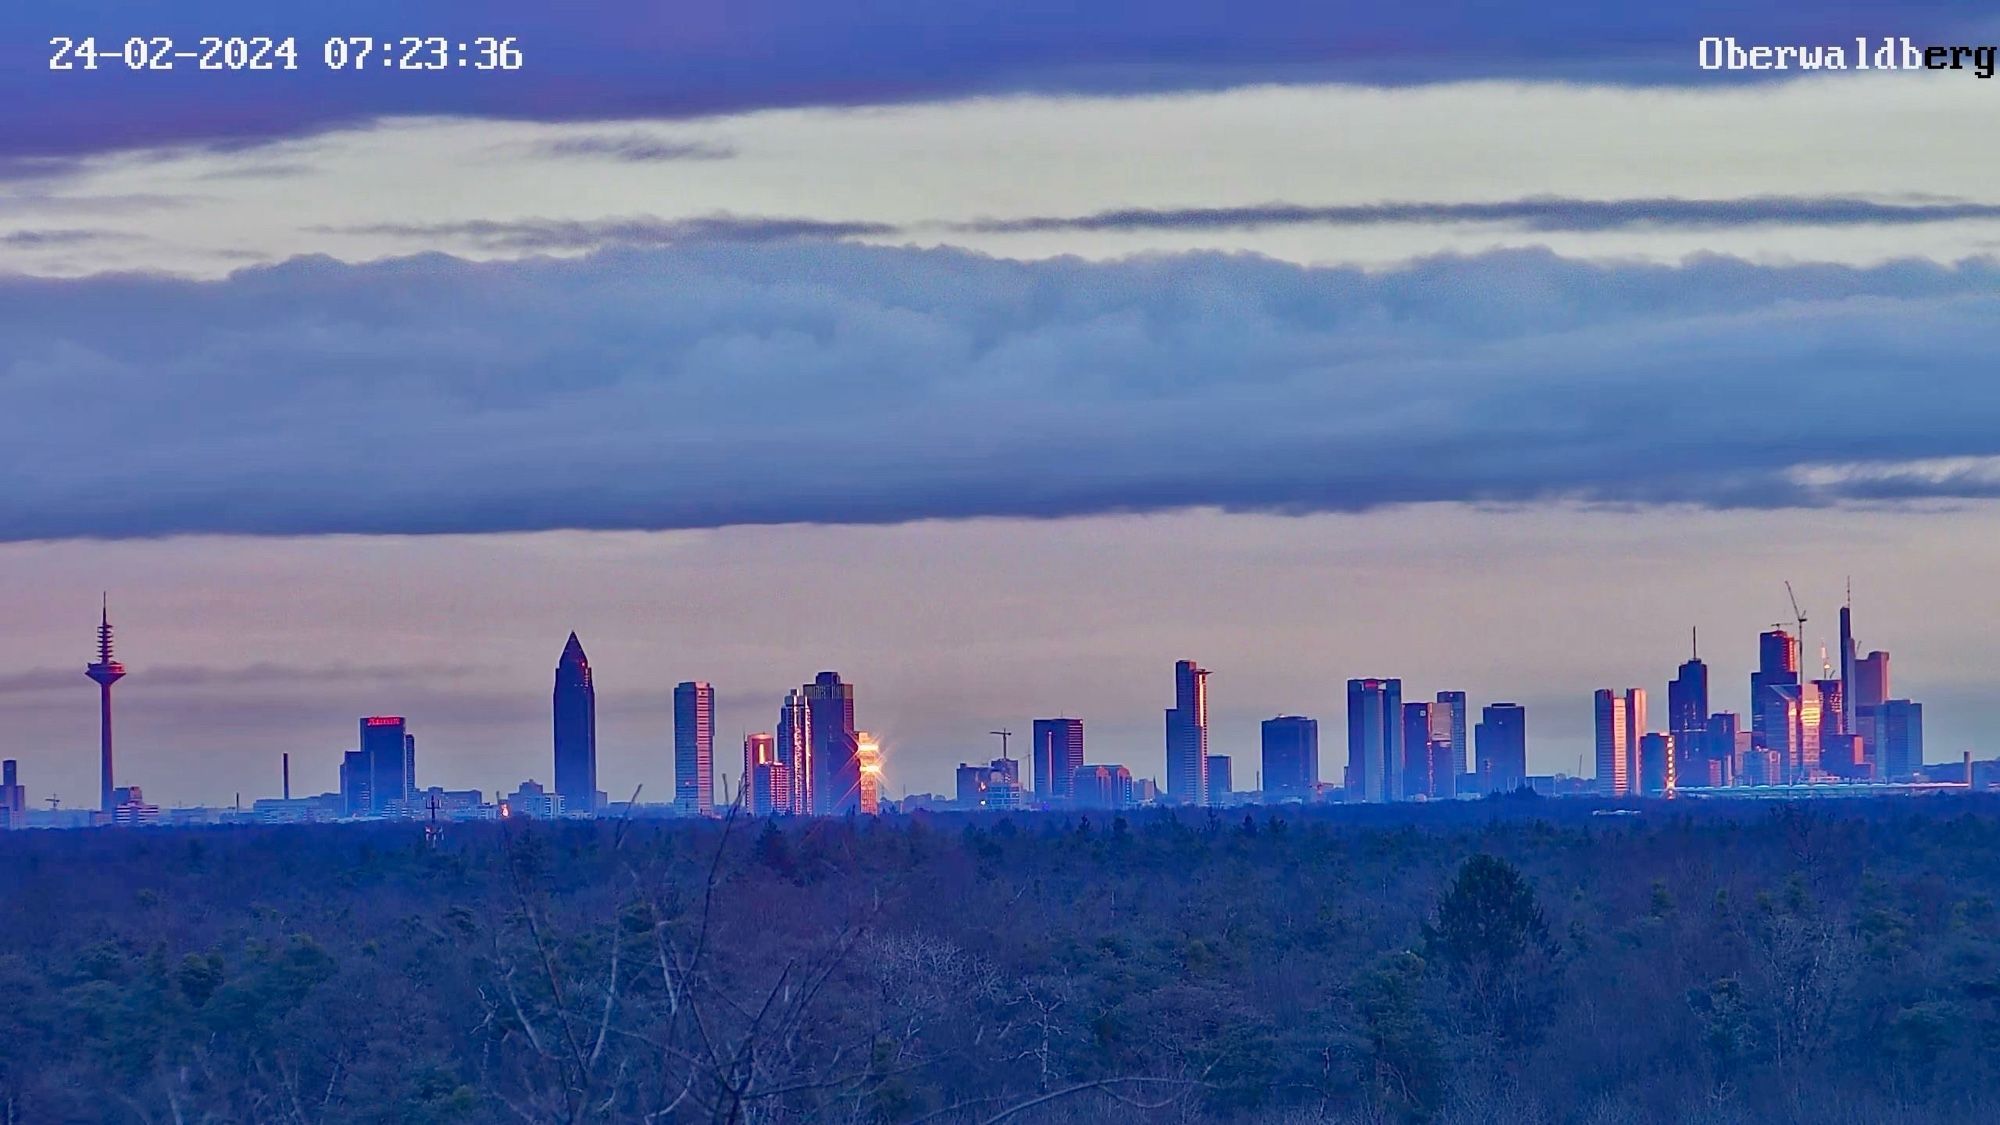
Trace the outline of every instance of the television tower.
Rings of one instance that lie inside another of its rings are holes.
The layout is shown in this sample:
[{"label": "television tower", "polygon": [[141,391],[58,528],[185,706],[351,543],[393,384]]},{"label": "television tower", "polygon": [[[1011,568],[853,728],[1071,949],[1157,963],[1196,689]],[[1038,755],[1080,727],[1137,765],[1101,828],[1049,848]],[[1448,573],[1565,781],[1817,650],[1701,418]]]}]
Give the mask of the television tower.
[{"label": "television tower", "polygon": [[100,686],[101,762],[101,810],[108,816],[114,812],[113,726],[112,719],[112,685],[126,675],[124,667],[113,658],[113,630],[108,621],[108,593],[101,608],[101,619],[98,631],[98,660],[86,666],[86,674]]}]

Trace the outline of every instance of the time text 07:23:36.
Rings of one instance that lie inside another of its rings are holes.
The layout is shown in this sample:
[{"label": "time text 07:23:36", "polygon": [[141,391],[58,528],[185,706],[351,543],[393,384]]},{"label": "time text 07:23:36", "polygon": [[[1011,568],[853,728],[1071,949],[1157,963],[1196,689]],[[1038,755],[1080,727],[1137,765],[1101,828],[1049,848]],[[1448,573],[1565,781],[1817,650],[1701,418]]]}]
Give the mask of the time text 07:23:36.
[{"label": "time text 07:23:36", "polygon": [[[159,71],[182,69],[221,71],[289,71],[301,68],[301,54],[296,37],[242,36],[204,36],[188,41],[165,36],[133,36],[118,40],[93,37],[52,37],[49,69],[59,71],[112,69]],[[449,70],[512,71],[524,68],[525,56],[515,37],[348,36],[328,38],[321,44],[318,61],[324,68],[339,71],[445,71]]]}]

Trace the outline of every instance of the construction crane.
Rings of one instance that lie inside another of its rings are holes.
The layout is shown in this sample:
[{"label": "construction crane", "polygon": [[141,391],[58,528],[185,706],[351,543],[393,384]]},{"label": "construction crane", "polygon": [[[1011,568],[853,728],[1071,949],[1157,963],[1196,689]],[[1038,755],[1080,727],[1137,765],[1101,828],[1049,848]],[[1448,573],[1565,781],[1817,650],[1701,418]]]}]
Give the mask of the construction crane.
[{"label": "construction crane", "polygon": [[1793,610],[1797,626],[1796,643],[1802,647],[1804,636],[1804,627],[1809,620],[1800,607],[1790,582],[1786,580],[1785,585]]},{"label": "construction crane", "polygon": [[1010,760],[1008,749],[1008,741],[1012,733],[1009,729],[1004,728],[997,730],[989,731],[989,734],[999,737],[1002,742],[1002,750],[1001,761]]}]

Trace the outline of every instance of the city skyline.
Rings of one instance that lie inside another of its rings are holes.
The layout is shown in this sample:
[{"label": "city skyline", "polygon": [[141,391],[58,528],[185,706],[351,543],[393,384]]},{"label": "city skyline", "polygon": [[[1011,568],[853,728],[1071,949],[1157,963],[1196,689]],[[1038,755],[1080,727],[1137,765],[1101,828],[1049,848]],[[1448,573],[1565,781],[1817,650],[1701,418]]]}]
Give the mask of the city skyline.
[{"label": "city skyline", "polygon": [[[1638,710],[1616,713],[1619,775],[1628,779],[1623,786],[1611,780],[1609,792],[1659,792],[1666,782],[1662,764],[1640,752],[1643,746],[1655,752],[1678,743],[1683,749],[1667,758],[1687,768],[1687,730],[1708,729],[1713,719],[1692,719],[1684,696],[1694,696],[1702,707],[1707,703],[1707,668],[1698,651],[1675,670],[1675,679],[1667,684],[1668,713],[1652,723],[1644,712],[1645,688],[1621,691],[1616,702],[1627,707],[1634,698],[1641,700]],[[1433,795],[1450,795],[1449,787],[1440,788],[1438,777],[1456,778],[1465,771],[1452,769],[1455,742],[1460,739],[1467,694],[1463,690],[1438,689],[1435,701],[1402,701],[1403,689],[1399,681],[1356,680],[1350,683],[1350,698],[1358,685],[1387,684],[1395,698],[1387,710],[1394,711],[1396,731],[1383,731],[1385,735],[1401,734],[1399,745],[1414,746],[1421,737],[1424,747],[1402,759],[1401,774],[1383,780],[1382,793],[1376,795],[1365,780],[1359,783],[1367,799],[1397,798],[1428,791]],[[793,695],[803,691],[801,711],[817,708],[830,722],[809,724],[808,737],[818,753],[812,773],[824,784],[847,796],[811,801],[815,811],[838,813],[859,802],[864,768],[856,751],[847,749],[845,775],[839,763],[842,753],[827,749],[837,742],[857,746],[865,742],[872,761],[878,741],[864,732],[856,736],[855,685],[832,672],[822,672]],[[407,800],[414,789],[439,784],[438,776],[424,776],[416,787],[411,780],[415,765],[414,735],[406,735],[403,716],[362,718],[360,749],[344,752],[337,790],[349,811],[378,812],[398,798],[380,792],[385,784]],[[1828,680],[1813,681],[1828,700],[1824,713],[1815,702],[1810,711],[1812,768],[1815,772],[1832,735],[1819,734],[1823,717],[1829,731],[1842,727],[1887,735],[1892,729],[1901,734],[1912,721],[1886,705],[1888,652],[1874,649],[1864,658],[1847,662],[1847,675]],[[698,760],[687,752],[706,741],[709,761],[713,762],[714,686],[704,681],[686,681],[671,690],[675,718],[666,741],[666,755],[676,777],[684,777]],[[571,768],[585,770],[594,778],[596,769],[594,738],[595,705],[593,676],[578,635],[571,631],[558,666],[556,762],[561,763],[566,689],[571,694],[569,724],[585,723],[593,743],[588,757]],[[1800,642],[1783,629],[1767,629],[1757,637],[1758,667],[1749,674],[1751,700],[1759,699],[1759,682],[1769,683],[1774,670],[1797,670],[1800,659]],[[1203,767],[1233,768],[1239,789],[1256,789],[1263,751],[1256,746],[1231,743],[1204,760]],[[905,763],[892,743],[880,773],[886,776],[885,796],[924,791],[909,775],[922,769],[915,753]],[[1199,712],[1206,712],[1206,685],[1210,669],[1184,659],[1175,666],[1175,677],[1183,696],[1196,701]],[[722,804],[739,790],[745,779],[712,772],[703,799],[686,812]],[[1041,795],[1046,784],[1041,770],[1042,746],[1036,745],[1029,752],[1030,761],[1016,766],[1025,779],[1024,790]],[[370,750],[370,736],[375,726],[394,722],[396,769],[382,763],[392,761],[383,750]],[[1843,704],[1848,697],[1845,680],[1859,680],[1863,727],[1854,727]],[[1139,753],[1114,761],[1134,769],[1135,777],[1154,777],[1145,754]],[[691,805],[696,794],[687,785],[678,782],[666,801],[677,806]],[[1841,607],[1841,645],[1853,645],[1852,605]],[[107,658],[110,622],[101,605],[98,654],[101,662]],[[1778,766],[1770,776],[1752,775],[1762,780],[1788,780],[1805,775],[1796,766]],[[1788,761],[1791,733],[1771,742],[1779,762]],[[1033,719],[1033,726],[1039,741],[1046,726],[1060,722],[1077,722],[1080,737],[1082,720]],[[1172,709],[1168,714],[1168,735],[1160,762],[1164,764],[1176,736]],[[1343,776],[1322,765],[1320,783],[1339,787]],[[1747,718],[1740,713],[1713,716],[1738,722],[1748,731],[1756,719],[1754,712]],[[365,779],[350,789],[349,777],[357,761],[366,767]],[[1791,732],[1801,710],[1794,702],[1783,730]],[[584,692],[588,702],[585,715],[577,713],[576,692]],[[1265,730],[1258,742],[1269,746],[1269,717],[1258,724]],[[446,786],[470,784],[469,778],[445,777]],[[1114,756],[1095,752],[1088,755],[1094,761],[1113,762]],[[1491,718],[1495,707],[1482,704],[1482,722]],[[118,778],[127,784],[143,784],[145,776]],[[1923,763],[1898,760],[1898,769],[1912,768]],[[1476,758],[1470,763],[1483,775],[1488,769]],[[562,776],[565,770],[558,764],[546,776]],[[1324,709],[1307,717],[1316,720],[1328,717]],[[1948,760],[1948,755],[1932,753],[1932,762]],[[1760,743],[1773,737],[1767,730],[1757,735]],[[1880,751],[1873,744],[1867,750],[1872,761]],[[1387,761],[1394,748],[1378,747]],[[1881,726],[1872,726],[1877,710],[1882,713]],[[1604,778],[1594,770],[1576,776]],[[1572,773],[1558,764],[1548,772]],[[1084,757],[1079,736],[1075,758]],[[1339,762],[1347,756],[1341,751],[1330,759]],[[871,791],[875,770],[867,769]],[[251,796],[270,796],[250,787]],[[1599,726],[1604,719],[1600,691]],[[1684,686],[1684,680],[1697,684],[1700,690]],[[1532,756],[1535,740],[1531,737],[1527,745]],[[600,790],[595,802],[607,799]],[[1685,784],[1703,783],[1690,777]],[[1175,796],[1162,786],[1163,796]],[[767,730],[756,737],[773,737]],[[1349,746],[1355,736],[1350,728]],[[1117,726],[1115,717],[1106,725]],[[350,793],[360,793],[358,801]]]}]

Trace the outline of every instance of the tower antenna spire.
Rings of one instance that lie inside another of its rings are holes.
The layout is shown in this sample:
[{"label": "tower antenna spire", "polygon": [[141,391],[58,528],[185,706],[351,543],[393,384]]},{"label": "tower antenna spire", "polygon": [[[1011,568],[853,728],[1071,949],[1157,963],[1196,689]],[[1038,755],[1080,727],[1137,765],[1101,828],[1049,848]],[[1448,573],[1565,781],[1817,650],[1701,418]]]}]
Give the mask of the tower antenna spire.
[{"label": "tower antenna spire", "polygon": [[1691,659],[1699,661],[1698,644],[1698,626],[1691,626]]},{"label": "tower antenna spire", "polygon": [[98,634],[98,660],[86,666],[86,675],[100,686],[100,810],[108,820],[115,811],[112,703],[112,685],[125,676],[125,669],[113,657],[113,630],[108,619],[108,590],[101,596],[101,613]]}]

